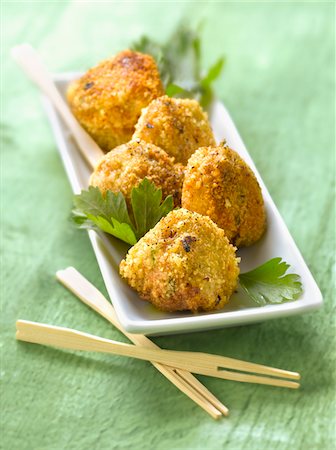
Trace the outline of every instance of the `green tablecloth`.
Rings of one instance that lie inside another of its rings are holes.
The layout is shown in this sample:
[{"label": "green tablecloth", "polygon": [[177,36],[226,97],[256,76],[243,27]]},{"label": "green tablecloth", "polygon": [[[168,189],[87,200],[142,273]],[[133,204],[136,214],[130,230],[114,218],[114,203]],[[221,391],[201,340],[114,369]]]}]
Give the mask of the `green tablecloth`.
[{"label": "green tablecloth", "polygon": [[[174,449],[332,449],[335,436],[334,379],[334,295],[333,256],[335,248],[334,181],[334,107],[335,10],[333,2],[147,2],[29,2],[4,2],[3,14],[2,133],[2,243],[4,254],[2,269],[2,365],[1,438],[4,449]],[[199,377],[232,410],[229,418],[215,422],[174,387],[148,363],[95,354],[82,354],[15,342],[15,319],[22,318],[72,327],[110,338],[126,341],[117,331],[79,302],[55,281],[55,271],[72,264],[105,292],[103,284],[87,235],[74,229],[68,220],[72,196],[38,93],[9,57],[9,49],[17,43],[28,42],[37,48],[50,69],[55,72],[81,70],[125,47],[143,32],[164,39],[183,16],[193,25],[204,19],[204,65],[208,66],[223,51],[227,58],[227,66],[217,86],[218,95],[227,105],[266,184],[324,295],[324,306],[319,312],[252,325],[202,333],[155,338],[155,342],[166,348],[212,352],[302,372],[302,390],[293,391]]]}]

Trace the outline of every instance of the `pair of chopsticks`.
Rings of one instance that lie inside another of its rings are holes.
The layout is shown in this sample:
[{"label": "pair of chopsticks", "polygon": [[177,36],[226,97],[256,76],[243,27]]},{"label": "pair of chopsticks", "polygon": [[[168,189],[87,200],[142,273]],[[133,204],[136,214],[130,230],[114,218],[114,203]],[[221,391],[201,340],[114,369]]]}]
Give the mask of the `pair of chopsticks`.
[{"label": "pair of chopsticks", "polygon": [[115,314],[113,307],[103,295],[77,271],[71,267],[65,270],[57,272],[58,280],[84,302],[114,325],[137,346],[110,340],[71,329],[21,320],[17,321],[17,339],[28,342],[77,350],[95,351],[120,355],[151,361],[158,370],[215,419],[219,418],[223,414],[228,416],[228,409],[190,373],[200,374],[234,381],[247,382],[290,388],[298,388],[300,384],[296,380],[301,379],[298,373],[233,359],[204,353],[162,350],[145,336],[126,333],[121,326]]}]

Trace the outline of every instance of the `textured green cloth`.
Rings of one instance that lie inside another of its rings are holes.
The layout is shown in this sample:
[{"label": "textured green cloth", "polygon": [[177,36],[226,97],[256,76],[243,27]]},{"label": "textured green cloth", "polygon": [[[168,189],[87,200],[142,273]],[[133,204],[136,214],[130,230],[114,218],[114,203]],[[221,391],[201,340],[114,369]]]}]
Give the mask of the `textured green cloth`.
[{"label": "textured green cloth", "polygon": [[[2,360],[1,439],[4,450],[115,449],[307,449],[333,449],[335,436],[335,406],[334,310],[335,282],[333,267],[335,245],[334,186],[334,103],[335,13],[333,2],[230,2],[115,2],[3,2],[2,87],[2,253]],[[102,279],[86,233],[75,230],[68,221],[73,196],[37,91],[9,58],[9,49],[16,44],[29,41],[40,52],[48,67],[55,72],[83,70],[126,46],[143,32],[163,40],[183,16],[192,25],[204,20],[204,67],[224,52],[227,58],[227,66],[215,89],[228,108],[266,184],[324,295],[324,307],[318,312],[253,325],[193,334],[154,338],[164,348],[212,352],[302,372],[302,388],[297,391],[199,377],[231,410],[230,418],[215,422],[146,362],[99,354],[83,354],[15,342],[15,320],[21,318],[72,327],[113,339],[127,341],[104,320],[84,306],[55,281],[55,271],[72,264],[105,293]]]}]

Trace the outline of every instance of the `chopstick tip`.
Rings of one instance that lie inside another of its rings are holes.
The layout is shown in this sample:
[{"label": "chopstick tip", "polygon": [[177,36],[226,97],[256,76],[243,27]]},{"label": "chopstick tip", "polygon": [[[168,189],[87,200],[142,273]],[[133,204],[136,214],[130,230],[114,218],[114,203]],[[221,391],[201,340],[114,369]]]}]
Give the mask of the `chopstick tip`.
[{"label": "chopstick tip", "polygon": [[231,414],[230,413],[228,408],[226,408],[222,410],[222,414],[226,417],[227,417]]},{"label": "chopstick tip", "polygon": [[16,320],[15,325],[16,323],[16,329],[18,332],[21,323],[23,322],[21,321],[23,320],[20,319]]},{"label": "chopstick tip", "polygon": [[58,280],[59,282],[62,277],[62,275],[65,271],[65,269],[61,269],[55,272],[57,273],[55,275],[57,280]]},{"label": "chopstick tip", "polygon": [[65,274],[71,271],[74,271],[75,269],[75,268],[71,266],[67,267],[68,268],[58,270],[55,275],[57,280],[60,281],[63,279]]},{"label": "chopstick tip", "polygon": [[20,341],[21,339],[22,341],[21,336],[20,330],[16,330],[15,337],[15,339]]},{"label": "chopstick tip", "polygon": [[17,61],[20,57],[24,51],[30,51],[32,50],[32,46],[30,44],[26,43],[21,43],[11,48],[10,53],[13,59]]}]

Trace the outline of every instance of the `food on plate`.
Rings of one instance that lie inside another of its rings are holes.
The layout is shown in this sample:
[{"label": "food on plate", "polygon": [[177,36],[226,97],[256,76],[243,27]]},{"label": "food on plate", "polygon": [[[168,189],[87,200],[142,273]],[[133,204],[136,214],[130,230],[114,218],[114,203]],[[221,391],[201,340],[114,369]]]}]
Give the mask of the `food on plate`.
[{"label": "food on plate", "polygon": [[120,274],[143,299],[149,301],[159,309],[165,311],[208,311],[222,308],[229,300],[237,285],[239,272],[238,261],[235,252],[235,247],[230,244],[223,230],[216,225],[210,218],[182,208],[171,212],[165,217],[136,244],[132,247],[120,265]]},{"label": "food on plate", "polygon": [[225,145],[214,147],[204,147],[197,150],[191,157],[186,168],[182,194],[182,207],[210,217],[218,226],[224,230],[231,243],[237,246],[249,246],[260,239],[266,229],[266,217],[263,199],[260,187],[254,173],[241,157],[236,152]]},{"label": "food on plate", "polygon": [[152,144],[139,140],[134,140],[124,144],[120,145],[105,155],[97,165],[90,179],[90,185],[98,187],[103,194],[108,190],[115,192],[121,192],[125,197],[127,204],[130,205],[132,187],[137,187],[145,177],[154,184],[157,188],[162,188],[162,193],[164,198],[169,195],[173,196],[175,206],[180,205],[181,193],[184,174],[184,167],[180,164],[176,164],[174,158],[172,158],[162,149]]},{"label": "food on plate", "polygon": [[183,99],[171,98],[167,96],[163,96],[153,100],[147,107],[143,109],[135,130],[133,138],[139,138],[147,142],[152,143],[160,147],[182,164],[187,164],[188,159],[199,147],[216,145],[212,130],[207,115],[202,109],[199,103],[195,100],[185,98]]},{"label": "food on plate", "polygon": [[146,106],[155,98],[163,95],[164,91],[157,66],[153,58],[149,55],[129,50],[124,50],[113,57],[102,62],[88,71],[79,79],[70,84],[67,94],[68,101],[74,115],[80,123],[105,152],[117,146],[130,140],[134,131],[134,127],[140,115],[142,109]]}]

